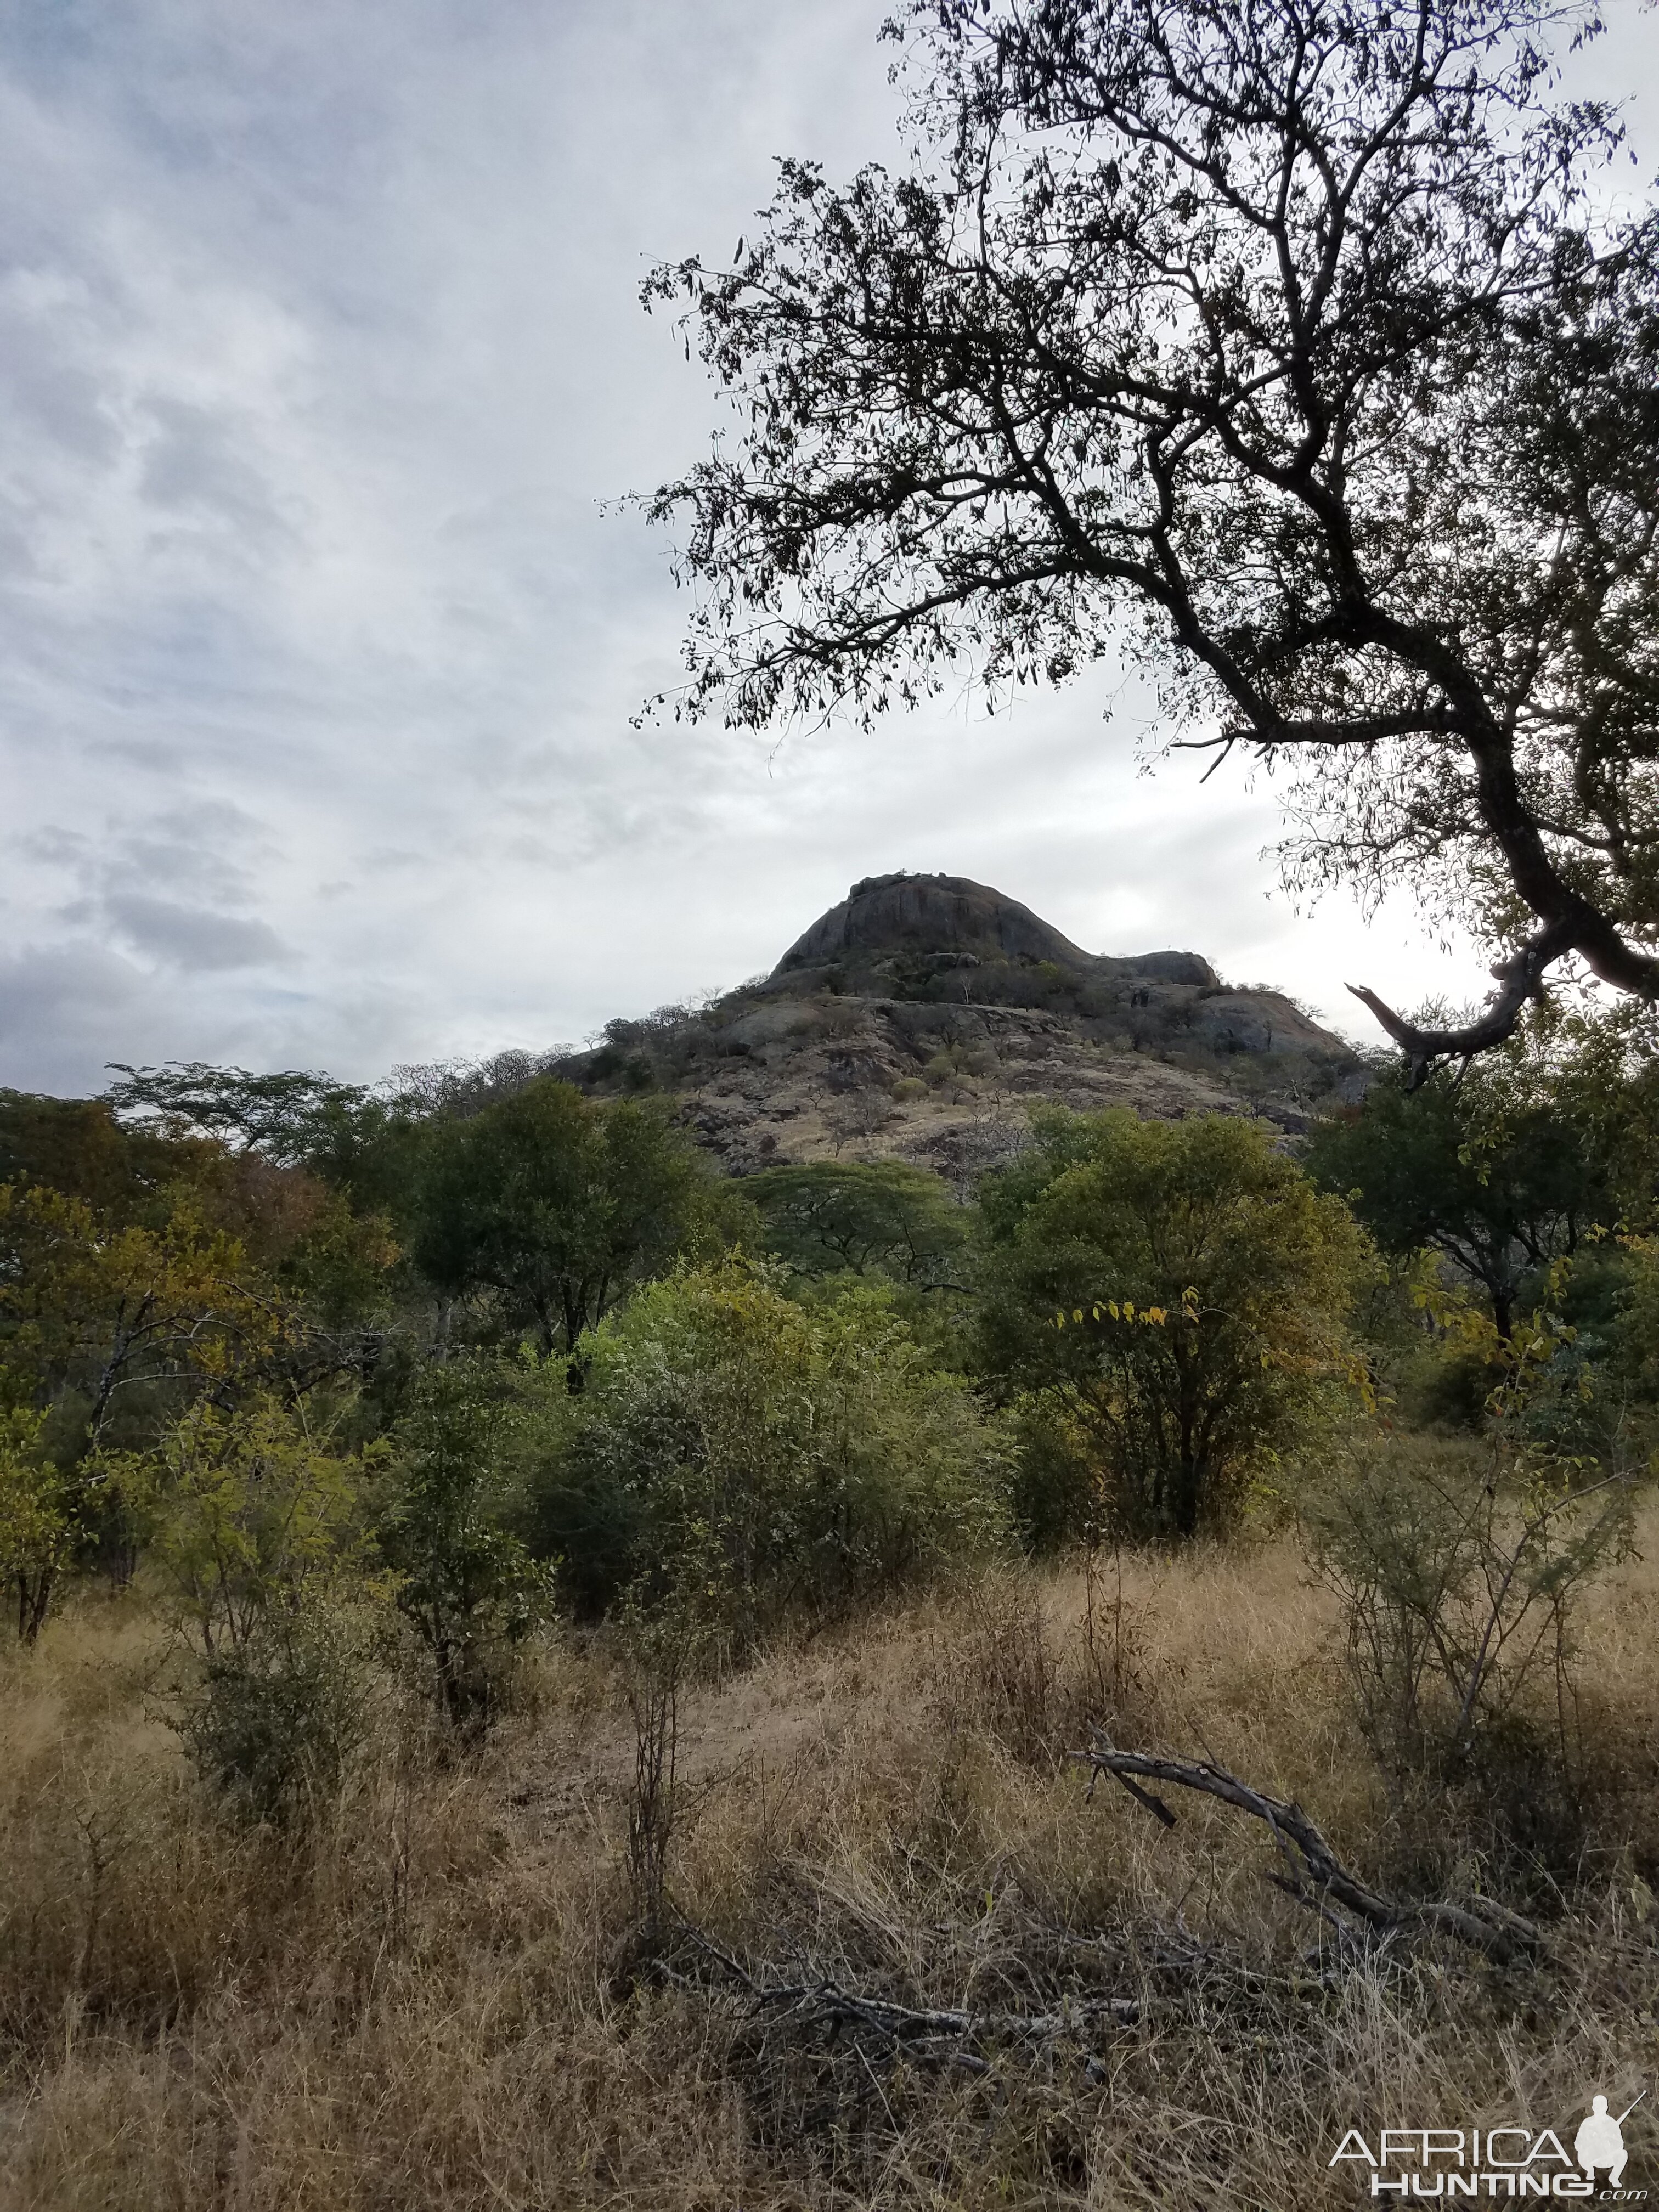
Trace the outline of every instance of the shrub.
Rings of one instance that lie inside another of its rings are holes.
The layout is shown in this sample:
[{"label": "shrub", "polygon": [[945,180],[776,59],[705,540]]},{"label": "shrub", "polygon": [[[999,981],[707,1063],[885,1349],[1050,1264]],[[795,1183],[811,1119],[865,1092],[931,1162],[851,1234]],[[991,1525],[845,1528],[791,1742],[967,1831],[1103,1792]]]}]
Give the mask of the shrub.
[{"label": "shrub", "polygon": [[46,1416],[17,1407],[7,1408],[0,1394],[0,1589],[15,1605],[17,1638],[33,1644],[43,1624],[57,1577],[73,1556],[79,1539],[76,1492],[40,1448]]},{"label": "shrub", "polygon": [[1346,1312],[1370,1263],[1365,1240],[1340,1200],[1320,1195],[1261,1126],[1226,1115],[1147,1123],[1122,1110],[1085,1117],[1052,1109],[1034,1117],[1035,1142],[1016,1162],[983,1179],[981,1346],[985,1367],[1010,1393],[1049,1399],[1072,1438],[1086,1441],[1104,1516],[1131,1534],[1183,1537],[1226,1521],[1248,1491],[1318,1432],[1361,1377],[1346,1335]]},{"label": "shrub", "polygon": [[431,1665],[434,1695],[447,1719],[465,1734],[481,1734],[503,1703],[516,1649],[543,1613],[550,1594],[549,1571],[532,1559],[513,1526],[512,1445],[522,1416],[506,1369],[482,1359],[458,1360],[428,1370],[417,1384],[414,1404],[393,1434],[393,1472],[376,1533],[391,1575],[392,1600],[415,1632]]},{"label": "shrub", "polygon": [[1028,1393],[1010,1408],[1017,1448],[1010,1491],[1013,1511],[1024,1545],[1034,1554],[1053,1553],[1079,1540],[1089,1541],[1103,1533],[1102,1521],[1109,1517],[1098,1468],[1098,1449],[1091,1433],[1068,1410],[1057,1392]]},{"label": "shrub", "polygon": [[671,1607],[702,1620],[727,1645],[742,1645],[793,1607],[818,1616],[953,1559],[998,1546],[1006,1531],[1005,1448],[962,1378],[937,1370],[880,1290],[864,1286],[810,1310],[784,1296],[774,1271],[734,1260],[653,1284],[594,1335],[592,1369],[580,1397],[562,1400],[553,1384],[538,1482],[543,1543],[559,1553],[571,1593],[591,1611],[626,1595],[647,1613]]},{"label": "shrub", "polygon": [[100,1488],[118,1497],[148,1540],[147,1577],[186,1653],[173,1723],[202,1777],[252,1820],[286,1823],[332,1794],[362,1729],[372,1586],[363,1583],[362,1458],[336,1453],[326,1429],[312,1426],[296,1407],[266,1392],[228,1407],[203,1397],[171,1424],[154,1451],[102,1455],[94,1464]]},{"label": "shrub", "polygon": [[149,1538],[149,1559],[173,1624],[211,1662],[253,1642],[273,1610],[293,1612],[360,1561],[359,1496],[364,1462],[331,1451],[327,1434],[314,1432],[295,1407],[263,1392],[230,1409],[201,1398],[172,1424],[153,1452],[106,1455],[99,1465],[106,1481],[136,1509]]},{"label": "shrub", "polygon": [[208,1660],[186,1697],[179,1729],[199,1773],[250,1818],[286,1826],[329,1800],[337,1790],[350,1757],[367,1733],[369,1695],[364,1626],[337,1609],[309,1606],[266,1615],[244,1641]]},{"label": "shrub", "polygon": [[1550,1424],[1538,1421],[1576,1374],[1574,1342],[1539,1317],[1492,1357],[1502,1377],[1488,1401],[1484,1445],[1390,1438],[1362,1449],[1340,1480],[1304,1503],[1316,1571],[1342,1603],[1346,1664],[1364,1735],[1382,1765],[1396,1774],[1474,1775],[1523,1751],[1538,1775],[1540,1698],[1547,1690],[1557,1774],[1570,1778],[1573,1763],[1569,1723],[1576,1611],[1589,1583],[1631,1549],[1632,1508],[1628,1481],[1550,1448]]}]

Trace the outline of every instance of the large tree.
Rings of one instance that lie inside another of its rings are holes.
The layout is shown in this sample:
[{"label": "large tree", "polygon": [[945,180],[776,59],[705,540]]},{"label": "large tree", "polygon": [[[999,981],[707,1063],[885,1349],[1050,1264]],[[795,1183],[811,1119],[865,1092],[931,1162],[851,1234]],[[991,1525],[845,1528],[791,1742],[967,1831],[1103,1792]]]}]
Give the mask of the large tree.
[{"label": "large tree", "polygon": [[983,1182],[979,1350],[986,1376],[1057,1409],[1079,1432],[1110,1516],[1131,1533],[1184,1538],[1225,1521],[1253,1480],[1316,1435],[1355,1377],[1345,1337],[1347,1310],[1370,1264],[1365,1242],[1340,1200],[1320,1194],[1258,1123],[1220,1115],[1175,1122],[1142,1121],[1126,1109],[1079,1116],[1051,1108],[1035,1115],[1031,1146]]},{"label": "large tree", "polygon": [[1480,930],[1498,952],[1494,999],[1477,1020],[1420,1027],[1362,995],[1421,1073],[1437,1059],[1499,1042],[1560,962],[1649,1000],[1659,995],[1655,589],[1659,574],[1659,216],[1610,215],[1615,118],[1559,95],[1554,58],[1597,27],[1588,8],[1507,0],[914,0],[892,26],[913,90],[904,173],[870,167],[840,187],[808,161],[785,161],[775,199],[727,270],[694,259],[655,273],[647,301],[678,299],[738,417],[734,434],[649,505],[683,532],[679,572],[699,588],[679,708],[757,726],[782,714],[905,706],[969,668],[991,684],[1064,678],[1128,647],[1152,670],[1183,743],[1244,750],[1292,773],[1291,874],[1302,882],[1407,883]]},{"label": "large tree", "polygon": [[767,1243],[797,1273],[811,1279],[844,1272],[883,1273],[907,1285],[929,1289],[948,1282],[968,1236],[968,1216],[941,1177],[896,1159],[869,1163],[820,1162],[775,1167],[745,1179],[743,1194],[757,1209]]},{"label": "large tree", "polygon": [[532,1322],[545,1349],[570,1352],[632,1283],[706,1242],[714,1242],[720,1196],[697,1154],[655,1102],[597,1103],[568,1084],[544,1076],[470,1117],[433,1123],[414,1201],[413,1256],[427,1277],[443,1292],[493,1290],[513,1321]]},{"label": "large tree", "polygon": [[1316,1182],[1345,1198],[1380,1247],[1398,1258],[1431,1249],[1486,1293],[1499,1336],[1512,1338],[1522,1287],[1558,1256],[1572,1255],[1587,1233],[1618,1218],[1613,1163],[1585,1127],[1542,1097],[1527,1096],[1502,1062],[1487,1062],[1453,1081],[1443,1073],[1409,1098],[1398,1080],[1374,1084],[1362,1106],[1341,1109],[1315,1126],[1306,1162]]}]

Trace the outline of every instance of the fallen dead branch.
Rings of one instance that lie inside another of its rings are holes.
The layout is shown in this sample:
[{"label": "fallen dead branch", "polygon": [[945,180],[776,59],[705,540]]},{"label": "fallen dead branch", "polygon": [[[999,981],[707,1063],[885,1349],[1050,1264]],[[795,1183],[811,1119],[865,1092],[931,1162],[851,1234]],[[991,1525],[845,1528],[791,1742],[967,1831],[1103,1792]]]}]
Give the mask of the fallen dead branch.
[{"label": "fallen dead branch", "polygon": [[1098,1735],[1092,1748],[1069,1755],[1099,1773],[1109,1773],[1167,1827],[1176,1826],[1176,1815],[1145,1783],[1156,1782],[1208,1794],[1260,1820],[1267,1826],[1284,1859],[1286,1873],[1268,1875],[1278,1887],[1344,1930],[1353,1932],[1334,1906],[1371,1931],[1387,1933],[1420,1929],[1438,1929],[1504,1962],[1537,1948],[1541,1939],[1532,1923],[1490,1899],[1480,1899],[1463,1905],[1444,1901],[1396,1902],[1372,1889],[1341,1863],[1316,1824],[1297,1804],[1268,1796],[1213,1764],[1118,1751]]},{"label": "fallen dead branch", "polygon": [[[890,2048],[927,2063],[951,2064],[975,2074],[989,2070],[986,2061],[963,2045],[982,2041],[1035,2045],[1067,2035],[1080,2036],[1097,2025],[1133,2026],[1141,2018],[1142,2004],[1133,1998],[1066,1998],[1056,2008],[1036,2013],[911,2007],[882,1996],[846,1989],[831,1978],[786,1981],[757,1975],[697,1929],[686,1925],[682,1931],[689,1942],[741,1989],[751,2001],[751,2018],[781,2023],[869,2030],[884,2039]],[[696,1986],[690,1978],[660,1960],[657,1971],[684,1986]]]}]

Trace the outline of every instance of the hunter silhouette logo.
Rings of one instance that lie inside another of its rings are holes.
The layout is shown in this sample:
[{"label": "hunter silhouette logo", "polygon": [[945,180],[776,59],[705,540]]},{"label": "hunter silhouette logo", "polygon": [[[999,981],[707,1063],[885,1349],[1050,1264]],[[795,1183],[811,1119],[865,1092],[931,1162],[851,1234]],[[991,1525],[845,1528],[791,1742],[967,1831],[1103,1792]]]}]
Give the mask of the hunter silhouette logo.
[{"label": "hunter silhouette logo", "polygon": [[1586,2177],[1593,2180],[1598,2170],[1607,2169],[1607,2185],[1617,2190],[1621,2185],[1627,2156],[1622,2136],[1622,2124],[1646,2094],[1645,2090],[1616,2120],[1608,2114],[1607,2095],[1597,2094],[1593,2097],[1591,2112],[1582,2123],[1574,2139],[1574,2155]]},{"label": "hunter silhouette logo", "polygon": [[1615,2118],[1604,2093],[1595,2093],[1568,2151],[1557,2130],[1506,2124],[1492,2128],[1389,2128],[1376,2137],[1376,2149],[1359,2129],[1350,2129],[1328,2162],[1330,2167],[1351,2161],[1364,2171],[1372,2198],[1576,2198],[1638,2204],[1649,2196],[1646,2189],[1623,2186],[1628,2154],[1623,2137],[1623,2124],[1647,2095],[1645,2089]]}]

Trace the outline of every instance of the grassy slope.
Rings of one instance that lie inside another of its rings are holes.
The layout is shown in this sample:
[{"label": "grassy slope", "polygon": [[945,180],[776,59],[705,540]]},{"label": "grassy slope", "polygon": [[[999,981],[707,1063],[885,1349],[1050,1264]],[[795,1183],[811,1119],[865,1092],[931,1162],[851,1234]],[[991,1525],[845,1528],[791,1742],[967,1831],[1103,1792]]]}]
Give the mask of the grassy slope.
[{"label": "grassy slope", "polygon": [[[1266,1841],[1221,1808],[1194,1803],[1169,1835],[1119,1790],[1087,1791],[1062,1754],[1095,1716],[1124,1744],[1204,1753],[1304,1803],[1374,1878],[1404,1881],[1437,1856],[1451,1886],[1479,1878],[1455,1835],[1389,1820],[1348,1719],[1325,1605],[1285,1546],[1123,1567],[1123,1579],[1013,1571],[794,1650],[684,1702],[674,1892],[684,1913],[741,1956],[920,2003],[1020,2010],[1042,1987],[1136,1996],[1142,2019],[1026,2054],[994,2047],[986,2074],[890,2064],[777,2023],[769,2031],[681,1943],[672,1977],[637,1967],[623,1861],[634,1736],[604,1654],[556,1649],[541,1662],[538,1710],[510,1723],[475,1769],[442,1767],[396,1712],[343,1807],[307,1847],[229,1831],[198,1800],[149,1703],[158,1633],[133,1601],[89,1602],[0,1674],[0,2203],[11,2209],[426,2212],[424,2208],[903,2206],[1283,2207],[1358,2203],[1360,2185],[1325,2163],[1351,2124],[1575,2123],[1593,2087],[1626,2105],[1659,2064],[1659,1954],[1647,1884],[1659,1835],[1659,1512],[1650,1511],[1640,1561],[1608,1585],[1589,1629],[1579,1724],[1596,1784],[1581,1878],[1537,1970],[1501,1972],[1452,1951],[1322,1960],[1313,1918],[1265,1882]],[[1652,2186],[1659,2130],[1638,2115],[1630,2181]]]}]

